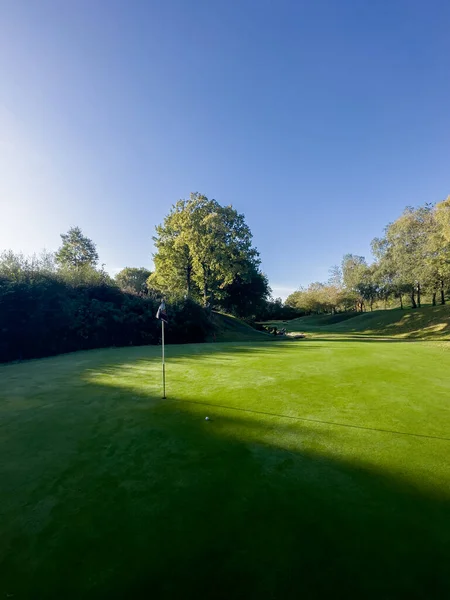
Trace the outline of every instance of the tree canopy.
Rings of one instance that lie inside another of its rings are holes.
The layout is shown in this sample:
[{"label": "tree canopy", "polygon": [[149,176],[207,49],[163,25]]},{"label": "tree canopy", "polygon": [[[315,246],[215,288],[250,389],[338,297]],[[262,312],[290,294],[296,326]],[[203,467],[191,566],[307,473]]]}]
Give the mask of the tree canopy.
[{"label": "tree canopy", "polygon": [[115,281],[122,290],[137,293],[146,293],[148,289],[147,282],[152,272],[145,268],[124,267],[115,277]]},{"label": "tree canopy", "polygon": [[64,267],[75,268],[89,266],[94,268],[97,264],[99,259],[95,244],[88,238],[84,235],[79,227],[71,227],[67,233],[61,234],[62,244],[54,256],[57,264]]},{"label": "tree canopy", "polygon": [[252,246],[252,235],[243,215],[238,213],[232,206],[222,206],[216,201],[198,193],[190,195],[189,200],[181,200],[174,205],[162,224],[156,227],[156,234],[153,239],[156,249],[154,257],[155,271],[149,281],[149,285],[165,292],[177,292],[197,299],[201,299],[204,305],[225,303],[228,307],[231,295],[235,292],[237,286],[247,286],[248,292],[263,299],[269,294],[267,281],[259,270],[260,261],[258,251]]}]

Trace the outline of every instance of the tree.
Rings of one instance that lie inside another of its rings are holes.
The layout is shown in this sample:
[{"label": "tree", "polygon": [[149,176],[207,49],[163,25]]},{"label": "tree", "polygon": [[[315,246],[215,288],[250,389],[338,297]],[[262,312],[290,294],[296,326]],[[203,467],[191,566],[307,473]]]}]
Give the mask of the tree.
[{"label": "tree", "polygon": [[55,258],[53,253],[44,250],[39,254],[34,254],[28,257],[21,253],[14,253],[12,250],[4,251],[0,254],[0,274],[12,280],[18,280],[31,277],[36,274],[40,274],[44,273],[48,274],[55,273],[56,269],[55,264]]},{"label": "tree", "polygon": [[435,208],[435,213],[437,221],[439,224],[443,236],[448,243],[450,243],[450,196],[448,196],[447,199],[437,204]]},{"label": "tree", "polygon": [[402,288],[409,287],[412,307],[416,308],[421,306],[421,299],[423,288],[430,284],[431,278],[428,260],[430,251],[429,244],[429,237],[431,226],[432,208],[428,205],[415,209],[408,206],[401,216],[394,222],[387,226],[384,239],[378,243],[390,265],[390,269],[394,272],[394,280],[397,287]]},{"label": "tree", "polygon": [[149,279],[148,286],[158,289],[165,293],[173,292],[183,294],[189,297],[198,297],[198,291],[193,282],[193,261],[190,251],[183,234],[186,226],[186,217],[185,213],[186,201],[181,199],[172,208],[170,212],[166,217],[163,224],[156,227],[156,234],[153,238],[156,249],[154,257],[155,270]]},{"label": "tree", "polygon": [[155,246],[157,251],[154,256],[155,271],[149,282],[164,291],[184,293],[189,296],[201,296],[205,306],[222,300],[226,295],[226,288],[239,280],[244,283],[249,283],[260,263],[258,253],[252,245],[252,236],[243,216],[230,206],[223,207],[215,200],[209,200],[206,196],[196,193],[191,195],[189,200],[181,200],[174,206],[162,225],[156,227]]},{"label": "tree", "polygon": [[348,254],[344,256],[342,263],[342,277],[343,283],[348,292],[352,294],[354,298],[355,306],[356,310],[364,311],[364,295],[362,292],[363,283],[368,266],[364,257],[351,254]]},{"label": "tree", "polygon": [[386,238],[375,238],[372,242],[372,252],[376,259],[374,266],[374,276],[378,289],[377,295],[379,299],[384,301],[385,305],[391,297],[399,299],[400,303],[400,308],[403,309],[403,297],[410,292],[411,286],[407,281],[401,269],[396,266],[391,246]]},{"label": "tree", "polygon": [[[447,199],[437,204],[433,212],[433,226],[429,241],[430,251],[430,259],[432,266],[434,277],[437,284],[437,290],[440,295],[440,300],[441,304],[445,304],[445,285],[450,279],[450,195]],[[433,304],[435,301],[436,290],[433,296]]]},{"label": "tree", "polygon": [[246,281],[242,279],[240,275],[236,275],[233,281],[224,288],[224,294],[219,303],[220,307],[225,311],[238,316],[247,318],[251,317],[255,318],[264,308],[270,296],[271,290],[269,286],[267,277],[262,273],[255,269],[253,273]]},{"label": "tree", "polygon": [[366,267],[361,274],[361,279],[356,287],[357,291],[363,299],[364,301],[369,303],[370,309],[372,312],[374,303],[379,293],[380,287],[378,270],[377,265],[372,265]]},{"label": "tree", "polygon": [[188,248],[193,267],[193,278],[202,294],[205,306],[208,302],[214,303],[215,298],[223,296],[224,288],[232,283],[238,275],[243,281],[248,281],[251,275],[252,268],[257,268],[259,264],[258,252],[251,245],[252,236],[243,216],[230,206],[223,207],[216,201],[199,194],[191,194],[190,200],[186,204],[184,212],[184,226],[182,232],[182,238]]},{"label": "tree", "polygon": [[73,227],[65,234],[61,234],[62,244],[55,256],[56,263],[62,267],[77,268],[87,266],[95,268],[99,259],[95,244],[88,238],[84,235],[79,227]]},{"label": "tree", "polygon": [[329,270],[329,285],[335,286],[337,288],[343,288],[343,276],[341,267],[338,265],[333,265]]},{"label": "tree", "polygon": [[287,297],[286,301],[286,305],[308,314],[313,313],[330,313],[334,314],[342,304],[344,300],[343,290],[336,285],[329,283],[313,282],[306,288],[301,288]]},{"label": "tree", "polygon": [[136,268],[124,267],[115,277],[116,282],[122,290],[137,293],[146,293],[148,289],[147,285],[147,281],[151,275],[151,271],[145,268]]}]

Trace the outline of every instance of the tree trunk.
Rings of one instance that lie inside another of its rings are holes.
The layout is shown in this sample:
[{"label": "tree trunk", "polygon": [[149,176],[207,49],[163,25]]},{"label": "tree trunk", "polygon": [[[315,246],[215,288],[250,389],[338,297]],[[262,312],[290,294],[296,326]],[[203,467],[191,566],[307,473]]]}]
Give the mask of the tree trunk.
[{"label": "tree trunk", "polygon": [[413,309],[417,308],[417,304],[415,298],[415,291],[414,286],[411,290],[411,299],[412,307]]},{"label": "tree trunk", "polygon": [[373,306],[374,300],[372,297],[370,300],[370,309],[371,313],[373,310]]},{"label": "tree trunk", "polygon": [[189,265],[186,269],[186,292],[188,297],[190,297],[191,293],[191,275],[192,267],[190,266]]},{"label": "tree trunk", "polygon": [[203,291],[202,289],[204,307],[206,308],[208,304],[208,278],[209,270],[207,265],[205,264],[201,264],[203,277]]},{"label": "tree trunk", "polygon": [[443,305],[446,303],[445,298],[444,281],[442,278],[441,283],[440,291],[441,301],[441,305]]},{"label": "tree trunk", "polygon": [[418,308],[421,308],[421,287],[419,282],[417,285],[417,304]]},{"label": "tree trunk", "polygon": [[402,311],[404,309],[403,302],[403,298],[402,294],[399,294],[400,303],[400,307]]},{"label": "tree trunk", "polygon": [[437,293],[434,291],[432,295],[432,305],[435,306],[436,306],[436,297]]}]

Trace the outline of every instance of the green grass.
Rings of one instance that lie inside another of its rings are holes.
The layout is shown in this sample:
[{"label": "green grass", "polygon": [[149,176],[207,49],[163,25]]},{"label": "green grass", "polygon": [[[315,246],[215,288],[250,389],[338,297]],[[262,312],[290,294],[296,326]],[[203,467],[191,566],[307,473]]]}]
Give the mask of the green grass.
[{"label": "green grass", "polygon": [[259,331],[255,329],[239,319],[225,313],[213,312],[212,315],[212,319],[215,329],[215,337],[212,335],[208,341],[224,342],[245,341],[255,341],[259,342],[264,341],[273,341],[273,336],[271,336],[267,333]]},{"label": "green grass", "polygon": [[335,334],[341,336],[345,334],[409,339],[436,340],[450,340],[450,305],[442,306],[426,306],[419,309],[405,309],[379,310],[361,314],[349,313],[333,315],[313,315],[285,322],[277,321],[271,322],[274,326],[283,327],[292,332],[308,332],[316,334]]},{"label": "green grass", "polygon": [[212,344],[167,347],[168,400],[161,400],[158,347],[100,350],[0,367],[0,598],[256,598],[448,598],[450,594],[450,355],[443,344],[372,341],[326,341],[318,339],[299,342]]}]

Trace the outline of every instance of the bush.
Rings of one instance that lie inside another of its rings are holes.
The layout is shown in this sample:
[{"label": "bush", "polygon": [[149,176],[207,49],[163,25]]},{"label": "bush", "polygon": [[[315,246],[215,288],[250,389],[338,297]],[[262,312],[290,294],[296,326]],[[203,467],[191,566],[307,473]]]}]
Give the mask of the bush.
[{"label": "bush", "polygon": [[[21,274],[19,280],[0,275],[0,362],[40,357],[79,350],[112,346],[160,344],[161,326],[155,317],[159,302],[155,297],[125,293],[108,281],[86,282],[72,279],[68,281],[60,274],[42,273]],[[168,343],[204,342],[212,327],[205,310],[191,300],[175,299],[168,304],[169,321],[166,339]]]}]

